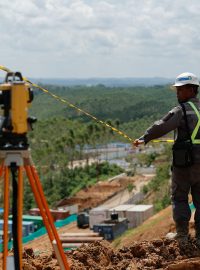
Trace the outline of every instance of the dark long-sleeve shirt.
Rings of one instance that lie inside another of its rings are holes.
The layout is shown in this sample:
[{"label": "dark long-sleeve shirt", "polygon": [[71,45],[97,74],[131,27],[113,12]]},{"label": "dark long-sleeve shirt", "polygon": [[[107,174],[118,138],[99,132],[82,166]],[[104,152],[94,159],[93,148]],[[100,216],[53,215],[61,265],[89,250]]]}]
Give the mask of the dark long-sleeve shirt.
[{"label": "dark long-sleeve shirt", "polygon": [[[181,141],[189,139],[189,137],[185,122],[183,110],[180,104],[171,110],[161,119],[157,121],[145,131],[144,135],[139,138],[144,140],[145,144],[154,139],[156,139],[163,136],[171,131],[175,131],[175,140],[177,140]],[[197,124],[198,120],[198,118],[195,112],[190,105],[186,102],[185,101],[184,105],[186,109],[186,112],[188,124],[190,132],[190,137]],[[199,160],[200,162],[200,144],[196,144],[198,145],[194,145],[194,154]],[[189,101],[193,102],[197,109],[200,111],[200,104],[199,99],[195,97],[196,98],[191,98]],[[197,133],[197,137],[199,140],[200,136],[200,132]]]}]

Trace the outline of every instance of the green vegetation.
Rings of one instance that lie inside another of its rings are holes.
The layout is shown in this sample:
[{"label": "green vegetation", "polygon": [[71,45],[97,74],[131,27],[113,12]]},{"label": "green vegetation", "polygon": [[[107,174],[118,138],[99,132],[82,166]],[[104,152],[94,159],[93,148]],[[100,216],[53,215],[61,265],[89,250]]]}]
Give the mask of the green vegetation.
[{"label": "green vegetation", "polygon": [[130,182],[127,186],[128,191],[131,192],[133,192],[131,191],[137,187],[133,184],[131,183]]},{"label": "green vegetation", "polygon": [[[156,170],[156,174],[153,178],[147,185],[143,186],[142,191],[146,194],[146,198],[144,202],[148,201],[154,204],[154,210],[157,212],[167,207],[171,203],[170,194],[170,181],[169,183],[170,178],[170,174],[169,153],[169,147],[166,147],[164,153],[161,155],[157,157],[162,160],[157,166]],[[164,163],[163,161],[164,158]]]},{"label": "green vegetation", "polygon": [[146,165],[148,167],[150,166],[158,155],[156,152],[154,152],[149,154],[141,153],[137,155],[138,163],[141,165]]},{"label": "green vegetation", "polygon": [[[58,167],[66,166],[69,162],[73,167],[74,160],[86,159],[90,157],[94,157],[99,153],[97,148],[95,153],[91,154],[84,153],[84,146],[89,145],[95,148],[100,144],[104,144],[117,138],[116,137],[111,129],[97,123],[93,122],[83,123],[77,120],[69,120],[65,118],[58,117],[37,122],[34,127],[34,131],[29,133],[29,139],[32,150],[33,149],[32,153],[35,163],[41,166],[49,165],[50,166]],[[115,122],[108,121],[111,125],[116,126]]]},{"label": "green vegetation", "polygon": [[[130,136],[135,137],[139,136],[152,122],[162,116],[172,107],[176,104],[176,98],[174,93],[170,90],[168,86],[140,87],[130,87],[126,88],[120,87],[115,87],[111,88],[101,85],[90,87],[82,86],[72,87],[50,86],[47,85],[46,88],[53,93],[61,97],[66,99],[82,109],[103,120],[116,120],[117,126],[122,130],[126,131]],[[83,122],[88,122],[92,120],[89,117],[84,115],[73,108],[69,107],[67,104],[61,103],[48,95],[36,89],[35,94],[35,98],[30,111],[34,115],[40,119],[51,119],[55,117],[63,117],[69,119],[77,119]]]},{"label": "green vegetation", "polygon": [[[130,142],[104,125],[98,123],[72,108],[45,94],[38,90],[35,90],[35,97],[30,110],[29,114],[37,117],[38,121],[34,126],[34,130],[28,134],[34,162],[36,165],[48,202],[52,205],[57,201],[67,196],[71,196],[81,189],[90,185],[101,179],[105,179],[120,172],[120,168],[106,164],[100,165],[98,163],[88,167],[88,158],[95,158],[98,154],[98,145],[114,141]],[[127,133],[131,138],[135,138],[141,135],[144,131],[152,122],[165,114],[170,108],[176,104],[176,99],[174,93],[170,91],[168,86],[142,87],[131,87],[125,88],[121,87],[109,88],[102,85],[92,87],[80,86],[75,87],[43,86],[50,91],[61,97],[66,99],[82,109],[103,120],[109,124]],[[34,205],[32,194],[30,191],[29,185],[25,182],[25,209],[27,210]],[[159,175],[150,186],[144,188],[147,193],[155,186],[165,182],[164,179],[159,180],[160,176],[166,178],[164,172],[160,169]],[[156,159],[156,155],[152,154],[145,157],[141,155],[141,163],[145,163],[149,165]],[[73,169],[75,160],[86,160],[86,167]],[[84,146],[91,146],[97,150],[91,154],[84,152]],[[163,197],[162,208],[166,203],[167,199]],[[130,186],[127,188],[131,191],[134,187]],[[161,208],[159,202],[157,208]],[[134,174],[135,170],[129,173]]]},{"label": "green vegetation", "polygon": [[[73,167],[75,160],[86,160],[86,165],[89,158],[94,157],[98,155],[98,145],[107,143],[113,141],[127,141],[109,128],[96,122],[83,114],[68,106],[37,90],[35,93],[35,98],[30,111],[30,115],[35,115],[39,120],[34,127],[34,131],[29,133],[33,159],[36,164],[39,171],[48,201],[52,204],[65,196],[70,196],[74,194],[79,190],[95,182],[95,179],[103,177],[97,174],[98,168],[91,167],[91,170],[87,165],[86,169],[68,169]],[[82,109],[103,120],[109,124],[123,131],[133,138],[140,136],[149,125],[155,120],[163,116],[172,106],[176,104],[176,99],[174,93],[170,91],[168,86],[142,87],[135,87],[121,88],[123,87],[110,88],[100,85],[92,87],[81,86],[75,87],[43,86],[59,96],[66,99]],[[157,169],[157,175],[150,185],[144,187],[144,192],[149,193],[152,191],[159,193],[169,178],[166,166]],[[141,165],[150,166],[158,156],[154,153],[146,155],[140,154],[138,157]],[[162,209],[168,202],[168,192],[166,198],[164,193],[157,202],[155,201],[156,210]],[[83,151],[86,144],[96,148],[96,153],[88,154]],[[110,176],[110,171],[103,175]],[[132,190],[132,185],[128,190]]]},{"label": "green vegetation", "polygon": [[167,163],[165,163],[158,166],[156,172],[156,176],[151,180],[149,184],[147,184],[146,189],[147,187],[147,192],[150,191],[159,191],[161,187],[162,187],[165,182],[169,180],[169,164]]},{"label": "green vegetation", "polygon": [[[68,167],[64,167],[60,169],[52,167],[47,169],[46,173],[41,175],[42,183],[45,195],[49,204],[49,205],[53,206],[56,202],[63,198],[72,196],[82,189],[89,187],[97,182],[101,180],[103,181],[109,177],[116,175],[123,172],[123,170],[114,164],[110,165],[106,162],[100,164],[96,163],[89,166],[82,167],[78,167],[73,169],[69,169]],[[26,181],[24,196],[25,206],[24,204],[25,211],[29,209],[34,206],[35,206],[35,202],[29,186]]]}]

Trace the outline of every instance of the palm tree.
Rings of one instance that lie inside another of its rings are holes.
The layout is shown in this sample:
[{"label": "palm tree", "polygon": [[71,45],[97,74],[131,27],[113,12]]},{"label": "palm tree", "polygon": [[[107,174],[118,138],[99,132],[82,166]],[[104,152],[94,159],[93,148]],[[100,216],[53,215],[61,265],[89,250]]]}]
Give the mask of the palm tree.
[{"label": "palm tree", "polygon": [[73,164],[75,151],[75,142],[73,138],[71,137],[69,137],[66,142],[66,146],[67,146],[66,150],[69,157],[69,159],[71,164],[71,168],[73,168]]}]

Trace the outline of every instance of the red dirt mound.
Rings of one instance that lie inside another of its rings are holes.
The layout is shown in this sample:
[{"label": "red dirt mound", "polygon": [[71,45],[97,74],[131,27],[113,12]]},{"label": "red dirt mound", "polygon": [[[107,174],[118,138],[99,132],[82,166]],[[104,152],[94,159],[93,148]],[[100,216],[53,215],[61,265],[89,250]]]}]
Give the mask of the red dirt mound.
[{"label": "red dirt mound", "polygon": [[[67,257],[71,270],[152,270],[156,269],[163,270],[200,270],[200,250],[196,247],[194,238],[192,238],[187,245],[181,248],[176,240],[161,239],[149,241],[135,242],[131,246],[122,248],[118,250],[112,248],[109,242],[105,241],[97,242],[87,245],[83,245],[77,250],[68,252]],[[25,248],[23,254],[23,270],[59,270],[60,268],[54,254],[48,255],[35,255],[33,249],[29,248]]]},{"label": "red dirt mound", "polygon": [[131,246],[122,248],[117,251],[113,250],[108,242],[104,241],[91,244],[87,246],[83,246],[77,250],[72,252],[69,256],[72,262],[71,269],[72,270],[143,270],[163,269],[170,270],[176,270],[174,269],[183,270],[195,270],[200,269],[200,263],[197,259],[184,260],[190,258],[194,258],[200,256],[200,252],[197,248],[195,244],[194,240],[190,240],[189,244],[183,247],[180,247],[177,242],[178,241],[172,240],[163,239],[161,240],[146,241],[140,242],[136,242]]}]

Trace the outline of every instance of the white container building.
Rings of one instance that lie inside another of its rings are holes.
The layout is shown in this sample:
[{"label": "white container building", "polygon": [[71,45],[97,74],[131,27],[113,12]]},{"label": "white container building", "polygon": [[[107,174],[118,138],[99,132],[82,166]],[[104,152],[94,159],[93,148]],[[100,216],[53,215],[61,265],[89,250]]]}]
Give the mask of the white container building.
[{"label": "white container building", "polygon": [[127,218],[129,223],[128,224],[128,228],[133,228],[138,226],[144,222],[147,219],[153,215],[153,205],[136,205],[132,207],[128,209],[127,208],[126,214],[126,218]]},{"label": "white container building", "polygon": [[110,207],[103,206],[99,206],[99,207],[94,208],[90,210],[89,215],[89,225],[91,229],[92,229],[94,225],[98,224],[104,221],[104,220],[109,218],[109,211]]},{"label": "white container building", "polygon": [[67,205],[61,206],[56,209],[61,210],[65,210],[69,211],[70,215],[78,213],[79,208],[78,210],[78,204],[74,204],[72,205]]},{"label": "white container building", "polygon": [[117,213],[119,218],[127,218],[127,217],[126,213],[128,209],[132,208],[134,205],[132,204],[121,204],[123,205],[119,205],[110,209],[109,211],[109,215],[114,212]]}]

